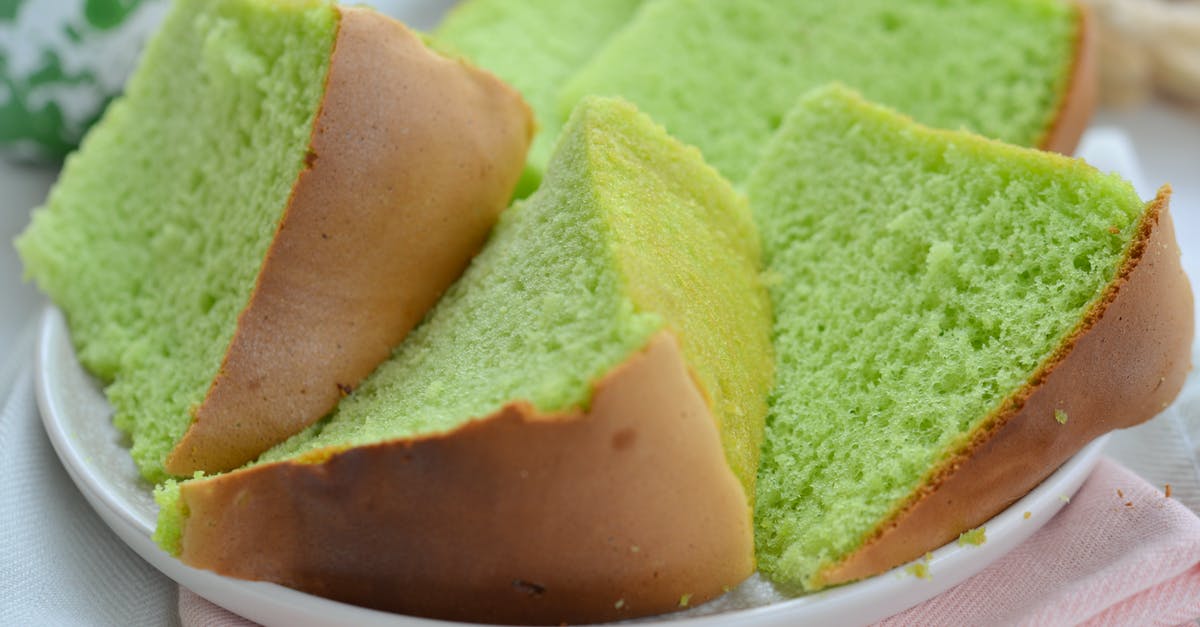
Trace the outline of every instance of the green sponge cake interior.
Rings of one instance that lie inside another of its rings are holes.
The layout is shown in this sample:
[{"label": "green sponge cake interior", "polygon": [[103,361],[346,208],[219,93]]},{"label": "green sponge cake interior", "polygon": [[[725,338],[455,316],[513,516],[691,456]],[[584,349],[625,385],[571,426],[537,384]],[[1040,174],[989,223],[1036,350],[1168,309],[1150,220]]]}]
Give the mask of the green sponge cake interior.
[{"label": "green sponge cake interior", "polygon": [[232,471],[319,420],[384,360],[461,274],[507,205],[533,134],[532,114],[516,92],[489,73],[434,51],[402,24],[368,9],[339,7],[329,0],[286,2],[259,0],[181,0],[145,53],[127,92],[95,128],[18,245],[28,269],[66,315],[84,364],[106,381],[117,425],[131,434],[133,456],[147,479]]},{"label": "green sponge cake interior", "polygon": [[60,182],[17,245],[29,273],[66,313],[82,364],[111,383],[108,392],[119,428],[132,433],[132,454],[143,474],[154,481],[163,477],[163,459],[190,424],[189,408],[201,402],[220,365],[298,174],[304,166],[312,121],[320,101],[337,25],[334,8],[322,2],[212,1],[183,0],[150,44],[143,65],[79,151],[68,159]]},{"label": "green sponge cake interior", "polygon": [[763,397],[770,380],[770,353],[765,329],[770,311],[758,278],[758,238],[744,200],[704,163],[697,152],[669,139],[663,130],[626,103],[604,99],[584,100],[568,125],[544,184],[535,195],[507,210],[488,245],[430,315],[394,355],[345,400],[327,422],[265,454],[268,461],[328,447],[342,447],[451,429],[472,418],[487,416],[514,399],[525,399],[545,413],[588,405],[591,384],[644,345],[653,333],[665,327],[674,333],[713,406],[729,461],[751,496],[765,409]]},{"label": "green sponge cake interior", "polygon": [[867,97],[900,110],[929,125],[952,129],[963,128],[1020,145],[1039,146],[1050,131],[1069,87],[1080,29],[1078,8],[1060,0],[1009,0],[983,3],[970,0],[891,2],[887,0],[862,0],[831,5],[809,0],[659,0],[644,7],[561,89],[560,116],[585,94],[619,95],[628,98],[680,138],[700,148],[710,163],[736,183],[745,179],[762,148],[796,99],[807,90],[835,79],[863,92]]},{"label": "green sponge cake interior", "polygon": [[[774,330],[777,370],[758,482],[756,546],[761,571],[790,589],[823,587],[823,573],[874,536],[881,522],[899,511],[950,456],[978,435],[986,422],[1077,331],[1089,310],[1101,299],[1138,234],[1144,206],[1128,183],[1069,158],[1005,145],[962,133],[929,130],[836,86],[809,95],[789,114],[747,186],[762,233],[776,319]],[[1060,428],[1051,411],[1044,419]]]},{"label": "green sponge cake interior", "polygon": [[469,0],[458,5],[448,14],[435,33],[438,41],[466,56],[517,88],[534,109],[539,129],[529,153],[526,172],[516,191],[517,197],[524,197],[537,188],[566,115],[560,116],[557,103],[559,89],[578,68],[583,65],[608,37],[631,17],[642,0],[594,0],[584,3],[555,0]]},{"label": "green sponge cake interior", "polygon": [[746,200],[699,157],[623,100],[585,99],[567,123],[540,189],[505,212],[485,248],[419,327],[398,346],[393,356],[345,399],[330,418],[271,450],[251,467],[164,487],[156,495],[161,507],[155,540],[192,566],[246,579],[267,579],[341,600],[412,614],[487,623],[588,623],[672,611],[684,596],[698,603],[720,594],[753,573],[752,503],[758,453],[772,371],[769,300],[762,281],[758,237]]}]

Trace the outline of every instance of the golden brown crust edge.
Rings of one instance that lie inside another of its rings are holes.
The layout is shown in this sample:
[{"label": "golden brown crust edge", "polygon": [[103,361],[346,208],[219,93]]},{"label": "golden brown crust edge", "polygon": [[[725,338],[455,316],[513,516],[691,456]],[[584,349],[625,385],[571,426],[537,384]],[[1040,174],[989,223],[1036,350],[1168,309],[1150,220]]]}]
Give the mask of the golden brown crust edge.
[{"label": "golden brown crust edge", "polygon": [[1060,102],[1058,111],[1050,128],[1039,144],[1039,148],[1067,155],[1073,154],[1082,135],[1089,123],[1098,99],[1098,82],[1096,62],[1096,28],[1091,9],[1078,0],[1073,0],[1073,4],[1079,16],[1074,58],[1066,90]]},{"label": "golden brown crust edge", "polygon": [[506,204],[520,174],[533,129],[531,112],[519,95],[492,75],[430,52],[403,24],[369,10],[343,8],[327,78],[326,92],[314,123],[307,166],[296,182],[283,218],[219,372],[186,433],[166,460],[166,471],[181,476],[234,469],[328,413],[338,400],[382,361],[466,267]]},{"label": "golden brown crust edge", "polygon": [[319,463],[277,462],[181,485],[181,498],[191,515],[182,529],[182,561],[232,577],[271,581],[345,602],[415,615],[480,622],[553,624],[598,622],[666,612],[711,599],[749,576],[754,570],[751,515],[744,490],[727,465],[711,411],[688,371],[674,337],[664,331],[596,384],[589,411],[544,415],[520,402],[446,433],[346,449]]},{"label": "golden brown crust edge", "polygon": [[[913,559],[956,538],[961,532],[977,527],[1027,493],[1087,443],[1105,432],[1138,424],[1161,412],[1179,392],[1189,370],[1194,321],[1191,289],[1180,263],[1180,253],[1168,207],[1170,188],[1165,186],[1144,212],[1136,239],[1116,278],[1071,338],[989,421],[978,437],[927,482],[928,487],[856,552],[818,575],[822,585],[843,583],[874,575]],[[1065,411],[1068,422],[1059,424],[1054,412]]]}]

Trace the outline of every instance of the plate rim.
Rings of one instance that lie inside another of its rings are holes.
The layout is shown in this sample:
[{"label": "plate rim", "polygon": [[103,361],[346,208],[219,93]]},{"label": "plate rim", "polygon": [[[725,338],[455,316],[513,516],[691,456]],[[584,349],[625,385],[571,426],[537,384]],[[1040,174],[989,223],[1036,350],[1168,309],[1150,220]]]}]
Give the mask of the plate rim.
[{"label": "plate rim", "polygon": [[[163,574],[214,603],[264,625],[316,625],[351,622],[355,624],[426,627],[473,624],[395,614],[334,601],[272,583],[234,579],[187,566],[158,547],[152,540],[153,522],[144,519],[126,502],[122,501],[87,458],[67,430],[65,399],[55,368],[72,367],[84,371],[76,358],[63,313],[53,305],[47,305],[39,318],[34,366],[36,394],[43,426],[61,463],[86,500],[123,542]],[[1067,504],[1098,462],[1111,432],[1093,440],[1027,494],[981,526],[988,529],[988,540],[981,546],[960,546],[955,540],[933,551],[926,562],[933,577],[920,580],[906,570],[912,561],[865,580],[766,605],[700,616],[677,616],[668,620],[641,619],[641,624],[693,627],[791,625],[799,621],[870,623],[891,616],[928,600],[987,568],[1037,531]],[[69,350],[70,361],[64,364],[54,351]]]}]

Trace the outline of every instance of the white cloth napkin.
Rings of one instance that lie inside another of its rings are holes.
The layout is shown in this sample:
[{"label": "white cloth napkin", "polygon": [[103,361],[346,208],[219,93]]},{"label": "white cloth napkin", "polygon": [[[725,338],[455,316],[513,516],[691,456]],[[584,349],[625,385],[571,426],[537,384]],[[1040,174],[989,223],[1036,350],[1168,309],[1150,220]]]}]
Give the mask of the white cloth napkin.
[{"label": "white cloth napkin", "polygon": [[[55,455],[38,417],[30,367],[15,376],[0,415],[0,532],[0,625],[111,626],[180,625],[174,583],[142,560],[113,533],[84,500]],[[0,395],[10,386],[0,381]]]}]

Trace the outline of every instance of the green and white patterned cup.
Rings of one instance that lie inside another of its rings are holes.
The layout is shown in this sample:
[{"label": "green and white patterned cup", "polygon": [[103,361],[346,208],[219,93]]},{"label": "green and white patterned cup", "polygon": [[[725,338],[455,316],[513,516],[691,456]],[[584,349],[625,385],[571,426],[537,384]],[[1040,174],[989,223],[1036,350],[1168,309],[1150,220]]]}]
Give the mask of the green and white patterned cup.
[{"label": "green and white patterned cup", "polygon": [[119,94],[136,61],[142,45],[157,26],[169,5],[166,0],[0,0],[0,154],[27,160],[59,160],[73,149],[113,96]]}]

